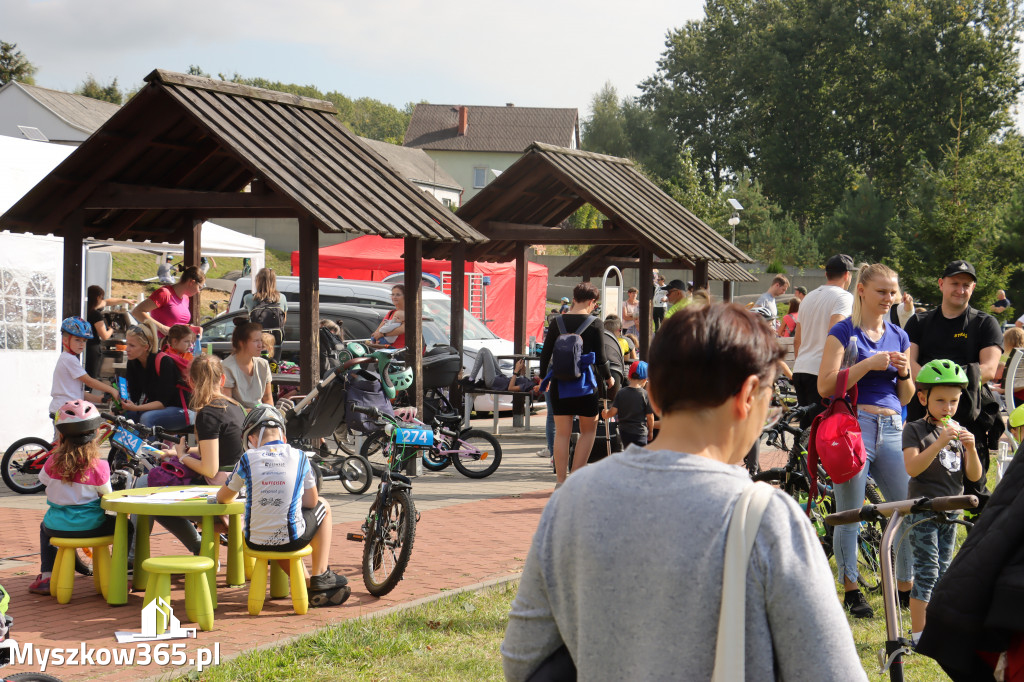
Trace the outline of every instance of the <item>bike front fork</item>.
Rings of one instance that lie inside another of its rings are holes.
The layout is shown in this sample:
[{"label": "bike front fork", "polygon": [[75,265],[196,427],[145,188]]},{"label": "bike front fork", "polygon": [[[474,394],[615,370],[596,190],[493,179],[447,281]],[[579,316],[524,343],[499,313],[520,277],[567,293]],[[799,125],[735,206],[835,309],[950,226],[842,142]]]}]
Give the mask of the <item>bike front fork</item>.
[{"label": "bike front fork", "polygon": [[883,533],[880,550],[883,608],[885,616],[887,639],[884,650],[877,652],[882,674],[888,670],[891,682],[903,682],[904,678],[903,674],[902,655],[912,652],[911,640],[901,636],[900,627],[900,612],[897,594],[897,586],[894,571],[892,547],[893,541],[903,524],[904,518],[897,509],[892,515]]}]

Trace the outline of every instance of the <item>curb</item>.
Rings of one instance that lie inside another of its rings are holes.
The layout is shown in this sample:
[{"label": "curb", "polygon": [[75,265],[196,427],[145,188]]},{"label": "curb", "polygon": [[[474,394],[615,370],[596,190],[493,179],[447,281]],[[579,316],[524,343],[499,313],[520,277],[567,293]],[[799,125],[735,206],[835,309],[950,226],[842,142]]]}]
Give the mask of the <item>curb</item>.
[{"label": "curb", "polygon": [[[331,624],[325,627],[332,627],[360,621],[370,620],[408,610],[467,592],[474,592],[500,586],[521,579],[522,571],[461,587],[455,589],[442,591],[437,594],[417,599],[406,603],[398,604]],[[223,657],[217,665],[221,665],[249,653],[279,648],[295,642],[317,631],[315,629],[308,632],[267,643]],[[161,673],[143,680],[143,682],[164,682],[188,677],[196,672],[194,668],[186,671],[180,669]]]}]

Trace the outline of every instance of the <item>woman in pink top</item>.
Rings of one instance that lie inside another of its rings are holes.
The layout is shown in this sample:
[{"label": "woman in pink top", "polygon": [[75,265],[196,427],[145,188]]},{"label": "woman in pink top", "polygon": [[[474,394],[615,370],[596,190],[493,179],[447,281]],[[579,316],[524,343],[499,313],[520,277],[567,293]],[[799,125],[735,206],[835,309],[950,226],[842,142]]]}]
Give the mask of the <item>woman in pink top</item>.
[{"label": "woman in pink top", "polygon": [[189,305],[190,297],[198,295],[204,287],[205,277],[198,267],[193,266],[186,268],[177,284],[163,286],[133,309],[132,314],[139,323],[150,320],[155,324],[161,336],[167,336],[170,327],[176,324],[189,325],[192,316]]}]

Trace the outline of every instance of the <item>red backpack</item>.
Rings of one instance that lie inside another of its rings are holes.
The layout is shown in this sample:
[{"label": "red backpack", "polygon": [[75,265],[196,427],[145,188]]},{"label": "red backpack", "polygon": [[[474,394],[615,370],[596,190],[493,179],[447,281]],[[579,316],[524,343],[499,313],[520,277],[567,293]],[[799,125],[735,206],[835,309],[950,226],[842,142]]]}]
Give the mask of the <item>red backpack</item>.
[{"label": "red backpack", "polygon": [[165,357],[170,357],[178,368],[179,376],[176,384],[181,402],[181,406],[185,414],[186,424],[190,424],[188,405],[188,397],[191,393],[191,386],[188,385],[189,367],[191,363],[176,353],[171,353],[161,350],[156,354],[155,361],[155,368],[157,376],[160,377],[160,369],[162,361]]},{"label": "red backpack", "polygon": [[808,511],[817,495],[816,472],[819,461],[834,483],[840,484],[850,480],[860,472],[865,465],[867,456],[857,415],[857,385],[847,390],[849,370],[839,370],[835,391],[824,412],[816,416],[812,424],[808,441],[808,471],[810,488],[808,500]]}]

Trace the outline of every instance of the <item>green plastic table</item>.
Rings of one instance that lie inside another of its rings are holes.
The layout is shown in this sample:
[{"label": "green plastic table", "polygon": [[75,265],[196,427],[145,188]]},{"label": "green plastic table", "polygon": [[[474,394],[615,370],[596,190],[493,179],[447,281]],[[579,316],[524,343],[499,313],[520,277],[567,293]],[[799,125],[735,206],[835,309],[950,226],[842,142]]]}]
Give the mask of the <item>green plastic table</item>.
[{"label": "green plastic table", "polygon": [[137,516],[133,583],[136,590],[146,590],[149,575],[142,567],[142,562],[150,556],[150,537],[148,516],[201,517],[201,555],[213,559],[214,567],[207,572],[213,606],[217,607],[216,584],[216,569],[219,552],[219,536],[215,529],[215,517],[229,516],[228,555],[226,579],[229,586],[244,585],[244,567],[242,549],[241,515],[244,511],[244,500],[238,499],[228,504],[210,503],[204,499],[158,502],[143,502],[132,499],[147,496],[153,493],[198,488],[206,488],[212,498],[220,487],[191,485],[156,488],[141,488],[114,492],[103,496],[101,503],[102,508],[116,513],[110,577],[107,596],[108,605],[126,605],[128,596],[127,575],[127,560],[129,548],[128,514]]}]

